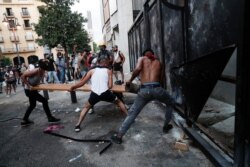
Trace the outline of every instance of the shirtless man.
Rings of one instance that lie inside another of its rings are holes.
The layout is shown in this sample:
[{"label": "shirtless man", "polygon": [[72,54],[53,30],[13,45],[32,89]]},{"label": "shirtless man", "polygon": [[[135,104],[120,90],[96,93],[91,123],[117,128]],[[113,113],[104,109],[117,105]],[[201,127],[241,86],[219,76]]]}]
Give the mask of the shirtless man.
[{"label": "shirtless man", "polygon": [[135,100],[129,111],[127,116],[120,127],[118,132],[111,137],[112,141],[118,144],[122,144],[122,138],[130,127],[144,106],[149,102],[153,100],[157,100],[166,104],[165,123],[164,121],[163,132],[167,133],[173,126],[169,123],[171,119],[172,113],[172,108],[175,103],[174,99],[170,96],[164,88],[162,88],[160,82],[163,74],[162,71],[162,67],[160,62],[154,54],[151,49],[148,49],[143,52],[143,57],[140,57],[130,79],[126,84],[129,86],[134,79],[139,75],[141,80],[141,87]]},{"label": "shirtless man", "polygon": [[80,126],[90,108],[100,101],[114,102],[115,103],[120,107],[121,111],[127,114],[127,110],[123,102],[114,95],[109,89],[111,89],[113,85],[112,74],[112,70],[108,69],[108,61],[104,58],[98,60],[98,64],[100,65],[88,71],[86,75],[76,84],[72,86],[68,91],[72,91],[82,86],[87,83],[88,80],[91,80],[91,93],[88,100],[85,104],[84,107],[81,112],[80,115],[79,119],[75,127],[75,132],[79,132],[81,130]]}]

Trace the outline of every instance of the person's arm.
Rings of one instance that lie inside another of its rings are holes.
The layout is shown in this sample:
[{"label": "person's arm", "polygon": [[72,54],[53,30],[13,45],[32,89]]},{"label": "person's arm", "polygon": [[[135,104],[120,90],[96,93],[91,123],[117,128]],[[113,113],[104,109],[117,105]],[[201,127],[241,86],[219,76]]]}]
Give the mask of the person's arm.
[{"label": "person's arm", "polygon": [[108,78],[109,76],[108,83],[108,87],[110,90],[113,86],[113,76],[112,78],[113,75],[112,70],[108,70]]},{"label": "person's arm", "polygon": [[73,91],[78,88],[86,84],[87,82],[91,77],[94,69],[89,71],[88,71],[86,75],[84,75],[86,76],[82,78],[79,82],[74,85],[70,87],[69,91]]},{"label": "person's arm", "polygon": [[133,71],[130,79],[127,83],[129,84],[130,83],[139,75],[143,65],[142,63],[143,59],[143,57],[139,57],[141,58],[138,58],[138,62],[135,69]]},{"label": "person's arm", "polygon": [[77,62],[78,60],[77,64],[79,69],[81,66],[81,62],[83,58],[83,56],[79,55],[81,56],[79,56]]},{"label": "person's arm", "polygon": [[22,81],[29,87],[30,87],[30,85],[27,79],[29,78],[27,77],[31,77],[38,74],[39,70],[40,69],[33,69],[35,70],[28,71],[28,70],[24,72],[24,73],[21,77]]},{"label": "person's arm", "polygon": [[123,53],[122,52],[118,53],[120,54],[122,62],[123,65],[125,61],[125,57]]}]

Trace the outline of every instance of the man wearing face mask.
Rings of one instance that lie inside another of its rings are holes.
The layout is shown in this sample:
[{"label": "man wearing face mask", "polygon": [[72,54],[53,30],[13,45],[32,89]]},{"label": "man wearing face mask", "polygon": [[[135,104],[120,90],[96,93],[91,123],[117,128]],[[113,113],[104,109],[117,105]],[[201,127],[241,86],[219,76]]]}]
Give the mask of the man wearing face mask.
[{"label": "man wearing face mask", "polygon": [[43,80],[45,72],[48,68],[48,61],[42,59],[40,60],[39,61],[39,67],[32,70],[29,70],[25,71],[21,78],[24,83],[24,88],[25,94],[29,99],[29,107],[28,107],[21,123],[21,126],[26,126],[30,125],[34,123],[33,121],[29,120],[29,117],[31,113],[36,106],[36,102],[38,101],[42,103],[44,111],[45,111],[48,121],[49,122],[57,122],[61,120],[54,117],[53,117],[50,111],[48,104],[48,100],[41,95],[39,94],[37,90],[30,90],[30,87],[33,86],[40,84],[41,81]]},{"label": "man wearing face mask", "polygon": [[100,52],[98,54],[97,59],[106,59],[108,63],[108,68],[111,69],[112,69],[113,60],[113,56],[111,52],[109,52],[106,48],[106,44],[102,42],[102,43],[99,44]]}]

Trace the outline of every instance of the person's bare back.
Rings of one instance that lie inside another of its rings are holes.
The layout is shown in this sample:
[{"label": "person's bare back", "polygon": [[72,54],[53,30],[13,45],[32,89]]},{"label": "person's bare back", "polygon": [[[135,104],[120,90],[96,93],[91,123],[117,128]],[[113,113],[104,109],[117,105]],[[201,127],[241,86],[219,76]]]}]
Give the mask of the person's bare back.
[{"label": "person's bare back", "polygon": [[145,56],[143,57],[142,58],[142,63],[141,61],[142,65],[141,72],[140,71],[141,84],[148,82],[160,82],[161,70],[161,64],[159,60],[158,59],[152,60],[151,60]]}]

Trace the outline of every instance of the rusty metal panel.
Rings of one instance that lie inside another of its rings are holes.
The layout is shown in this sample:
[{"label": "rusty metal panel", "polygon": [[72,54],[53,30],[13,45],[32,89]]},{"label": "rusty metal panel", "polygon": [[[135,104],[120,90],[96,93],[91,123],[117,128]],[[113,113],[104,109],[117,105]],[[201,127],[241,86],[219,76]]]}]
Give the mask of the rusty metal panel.
[{"label": "rusty metal panel", "polygon": [[145,43],[147,42],[146,39],[146,34],[147,36],[145,29],[145,23],[144,19],[140,22],[139,27],[140,31],[140,35],[141,39],[140,37],[141,43],[140,41],[141,45],[141,51],[143,52],[146,48],[147,44]]},{"label": "rusty metal panel", "polygon": [[213,89],[225,67],[232,54],[236,47],[233,45],[202,56],[194,60],[184,64],[178,67],[179,68],[172,69],[172,74],[176,81],[176,82],[181,89],[187,105],[188,109],[186,114],[191,121],[196,121]]},{"label": "rusty metal panel", "polygon": [[142,52],[141,49],[141,37],[140,32],[140,28],[139,25],[135,31],[136,36],[137,50],[136,56],[138,60],[138,57],[140,57]]},{"label": "rusty metal panel", "polygon": [[160,32],[159,32],[161,24],[159,17],[160,19],[160,17],[158,13],[157,7],[157,3],[154,3],[152,7],[150,9],[148,15],[150,16],[149,21],[149,27],[150,41],[151,49],[154,50],[155,54],[159,56],[163,55],[162,54],[160,46],[161,41]]},{"label": "rusty metal panel", "polygon": [[240,9],[238,6],[238,0],[201,0],[203,1],[195,0],[191,0],[193,1],[188,1],[188,5],[186,15],[188,19],[187,24],[187,42],[188,60],[192,60],[201,56],[208,53],[223,47],[236,43],[237,39],[239,35],[239,17],[240,19],[239,13]]}]

